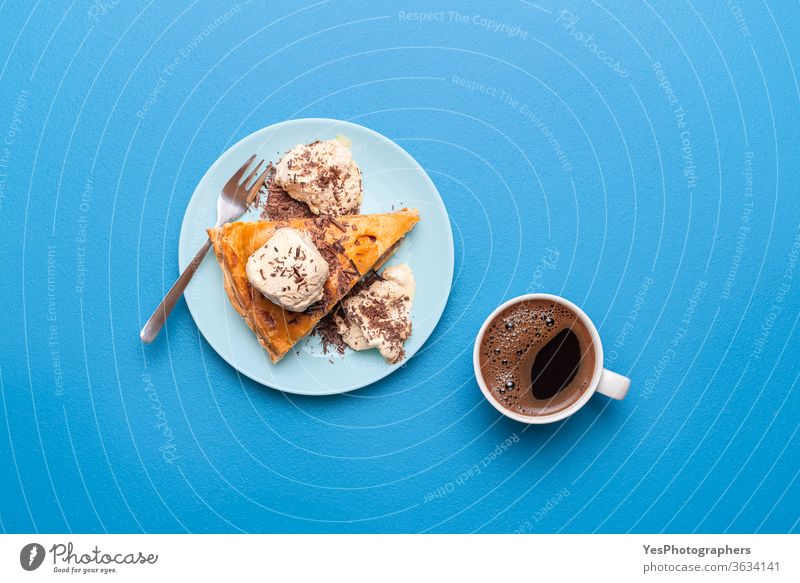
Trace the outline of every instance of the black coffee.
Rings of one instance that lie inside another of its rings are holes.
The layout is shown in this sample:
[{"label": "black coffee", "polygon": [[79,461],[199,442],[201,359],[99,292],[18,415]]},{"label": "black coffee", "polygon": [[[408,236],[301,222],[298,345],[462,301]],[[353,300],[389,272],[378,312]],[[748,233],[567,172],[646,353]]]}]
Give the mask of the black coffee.
[{"label": "black coffee", "polygon": [[484,381],[496,399],[511,411],[527,415],[547,415],[563,410],[580,398],[590,384],[596,368],[595,351],[590,332],[574,312],[561,304],[543,300],[527,300],[513,305],[496,316],[486,329],[480,343],[480,370]]},{"label": "black coffee", "polygon": [[581,352],[580,345],[577,335],[570,329],[564,329],[547,342],[539,351],[534,360],[531,371],[531,385],[533,396],[539,400],[549,399],[568,387],[577,374],[581,361]]}]

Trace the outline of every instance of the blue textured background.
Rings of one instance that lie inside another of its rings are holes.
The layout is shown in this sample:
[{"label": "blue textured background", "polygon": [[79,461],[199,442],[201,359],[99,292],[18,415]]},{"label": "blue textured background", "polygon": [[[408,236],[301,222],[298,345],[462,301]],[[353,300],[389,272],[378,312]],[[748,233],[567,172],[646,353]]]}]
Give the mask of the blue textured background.
[{"label": "blue textured background", "polygon": [[[531,4],[527,2],[487,3],[169,3],[78,0],[71,3],[0,3],[0,227],[3,252],[0,352],[0,527],[5,531],[156,532],[285,531],[797,532],[800,500],[798,429],[798,245],[798,58],[800,11],[796,3],[679,2]],[[446,314],[426,347],[404,369],[366,390],[331,398],[300,398],[271,391],[238,376],[202,340],[182,302],[156,344],[142,348],[137,331],[177,274],[177,243],[182,214],[197,181],[221,152],[248,133],[285,118],[335,117],[366,125],[396,140],[427,169],[449,209],[456,243],[456,277]],[[494,305],[530,289],[563,294],[586,308],[606,342],[607,366],[634,379],[628,400],[618,403],[599,398],[561,425],[528,428],[503,418],[483,400],[473,378],[470,351],[475,332]],[[420,10],[443,11],[434,21],[406,15]]]}]

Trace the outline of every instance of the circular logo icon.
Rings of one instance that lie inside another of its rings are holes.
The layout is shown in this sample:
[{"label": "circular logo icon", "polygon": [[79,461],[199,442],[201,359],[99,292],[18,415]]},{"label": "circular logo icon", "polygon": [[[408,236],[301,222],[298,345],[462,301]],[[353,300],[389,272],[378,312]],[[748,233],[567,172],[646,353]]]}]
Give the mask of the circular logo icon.
[{"label": "circular logo icon", "polygon": [[33,571],[40,567],[44,560],[46,553],[44,547],[37,543],[29,543],[23,547],[20,553],[20,563],[23,569],[27,571]]}]

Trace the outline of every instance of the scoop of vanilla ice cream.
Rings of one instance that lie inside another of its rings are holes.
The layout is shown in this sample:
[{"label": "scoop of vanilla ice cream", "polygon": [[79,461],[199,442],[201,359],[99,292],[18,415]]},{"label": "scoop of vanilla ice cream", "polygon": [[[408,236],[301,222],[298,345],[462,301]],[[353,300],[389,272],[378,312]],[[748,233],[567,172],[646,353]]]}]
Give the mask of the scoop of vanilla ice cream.
[{"label": "scoop of vanilla ice cream", "polygon": [[246,269],[246,274],[251,284],[271,301],[290,311],[300,312],[323,297],[325,283],[329,274],[329,267],[309,237],[300,231],[287,227],[278,229],[267,242],[248,258]]},{"label": "scoop of vanilla ice cream", "polygon": [[362,183],[360,169],[353,159],[350,149],[340,139],[296,145],[277,163],[273,180],[293,198],[306,204],[314,214],[331,215],[358,214],[362,198]]},{"label": "scoop of vanilla ice cream", "polygon": [[363,350],[375,347],[388,362],[395,363],[403,358],[403,344],[411,334],[410,314],[415,292],[415,282],[412,271],[408,265],[404,264],[385,268],[379,279],[345,298],[341,304],[341,311],[334,315],[338,331],[349,347],[354,350]]}]

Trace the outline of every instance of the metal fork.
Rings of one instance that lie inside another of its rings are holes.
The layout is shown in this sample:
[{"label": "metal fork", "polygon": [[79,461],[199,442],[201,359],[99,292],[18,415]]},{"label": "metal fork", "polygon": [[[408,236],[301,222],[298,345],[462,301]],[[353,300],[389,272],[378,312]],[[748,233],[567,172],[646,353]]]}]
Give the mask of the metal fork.
[{"label": "metal fork", "polygon": [[[266,180],[269,165],[261,172],[261,167],[264,163],[263,158],[243,180],[241,179],[256,158],[255,153],[229,180],[222,188],[217,201],[217,221],[215,227],[219,227],[241,216],[247,209]],[[184,291],[211,246],[211,242],[208,238],[205,243],[168,292],[140,332],[140,337],[143,342],[148,343],[152,342],[160,332],[167,318]],[[245,187],[255,176],[255,180],[249,188]]]}]

